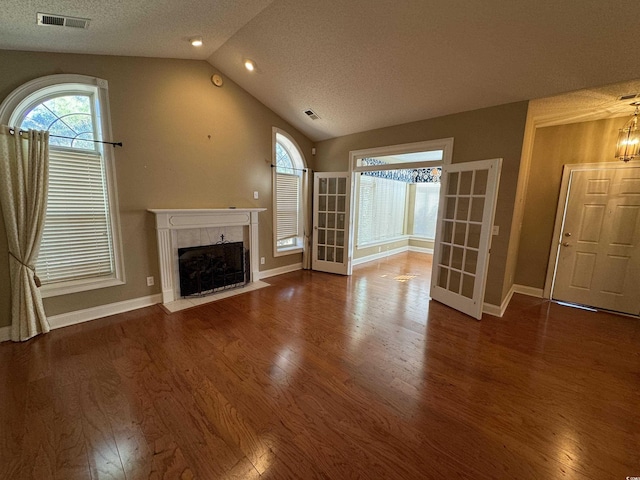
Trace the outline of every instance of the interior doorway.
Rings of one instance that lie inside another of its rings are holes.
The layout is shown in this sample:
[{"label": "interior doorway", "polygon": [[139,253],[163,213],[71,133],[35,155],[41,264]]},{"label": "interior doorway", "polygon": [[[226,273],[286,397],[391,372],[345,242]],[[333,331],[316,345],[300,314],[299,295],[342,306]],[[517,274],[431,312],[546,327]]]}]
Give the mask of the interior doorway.
[{"label": "interior doorway", "polygon": [[[314,178],[313,207],[314,222],[313,235],[312,268],[316,270],[347,275],[351,275],[355,256],[357,260],[363,256],[358,254],[354,255],[356,237],[358,230],[357,201],[360,175],[365,174],[371,178],[380,178],[384,176],[381,172],[390,171],[397,175],[439,178],[441,167],[451,163],[453,146],[453,137],[436,140],[380,147],[350,152],[349,172],[328,172],[316,173]],[[377,249],[381,254],[383,244],[388,244],[389,238],[385,238],[386,226],[381,227],[374,221],[369,224],[369,234],[375,227],[381,238],[369,238],[362,247]],[[413,192],[414,205],[411,214],[415,218],[415,197],[431,193],[433,199],[433,192]],[[405,218],[400,222],[403,235],[407,229]],[[409,196],[404,193],[404,202],[406,208]],[[421,231],[428,230],[427,226],[420,224]],[[432,241],[427,251],[432,254]],[[386,247],[383,255],[389,255]],[[418,214],[426,215],[424,211],[419,211]]]},{"label": "interior doorway", "polygon": [[354,266],[406,251],[433,253],[442,166],[451,162],[453,139],[431,141],[369,149],[351,152],[351,170],[353,177],[352,253]]},{"label": "interior doorway", "polygon": [[637,286],[640,281],[640,166],[624,164],[604,165],[600,164],[566,165],[563,172],[562,188],[554,233],[554,246],[549,266],[548,281],[551,285],[551,299],[634,315],[640,315],[640,298],[637,294]]}]

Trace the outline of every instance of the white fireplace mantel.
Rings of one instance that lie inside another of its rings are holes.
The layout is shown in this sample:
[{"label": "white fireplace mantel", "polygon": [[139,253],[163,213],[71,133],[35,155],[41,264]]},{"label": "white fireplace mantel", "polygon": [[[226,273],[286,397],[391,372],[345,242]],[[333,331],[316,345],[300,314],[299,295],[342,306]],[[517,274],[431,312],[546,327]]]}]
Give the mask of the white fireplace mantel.
[{"label": "white fireplace mantel", "polygon": [[183,229],[195,229],[215,227],[248,226],[249,232],[248,241],[249,245],[251,274],[250,283],[256,282],[259,277],[259,256],[258,213],[267,210],[264,208],[228,208],[224,209],[148,209],[155,215],[158,244],[163,305],[178,299],[177,288],[179,283],[174,274],[174,255],[177,250],[175,243],[175,235],[171,235],[173,231]]}]

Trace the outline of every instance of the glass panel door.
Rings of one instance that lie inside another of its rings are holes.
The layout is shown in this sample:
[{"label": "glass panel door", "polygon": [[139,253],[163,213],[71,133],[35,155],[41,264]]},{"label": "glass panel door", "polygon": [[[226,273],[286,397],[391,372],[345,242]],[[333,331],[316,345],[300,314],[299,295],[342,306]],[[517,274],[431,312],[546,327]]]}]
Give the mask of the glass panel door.
[{"label": "glass panel door", "polygon": [[314,178],[314,213],[313,254],[312,268],[316,270],[347,275],[351,275],[351,263],[348,253],[349,231],[350,199],[351,182],[349,172],[315,173]]},{"label": "glass panel door", "polygon": [[478,319],[481,319],[491,238],[501,165],[501,159],[482,161],[448,165],[443,166],[441,194],[434,252],[434,262],[431,292],[433,299],[452,307]]}]

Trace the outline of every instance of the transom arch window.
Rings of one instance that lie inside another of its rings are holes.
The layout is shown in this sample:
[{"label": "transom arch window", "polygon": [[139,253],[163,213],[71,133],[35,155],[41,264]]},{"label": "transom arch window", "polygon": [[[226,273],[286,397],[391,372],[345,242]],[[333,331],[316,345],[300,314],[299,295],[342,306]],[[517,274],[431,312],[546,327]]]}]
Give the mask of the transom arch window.
[{"label": "transom arch window", "polygon": [[105,80],[79,75],[53,75],[34,80],[23,85],[10,94],[0,107],[0,121],[20,130],[34,129],[49,131],[49,179],[46,218],[36,270],[42,282],[42,295],[46,297],[123,284],[124,278],[115,182],[113,149],[93,141],[111,138],[107,84]]},{"label": "transom arch window", "polygon": [[304,223],[303,198],[304,186],[303,182],[306,165],[300,150],[295,141],[285,132],[274,127],[273,132],[274,171],[273,176],[274,230],[274,256],[302,252],[304,243],[303,238]]},{"label": "transom arch window", "polygon": [[278,173],[287,173],[291,174],[296,175],[296,168],[300,166],[295,164],[291,154],[283,144],[281,139],[276,142],[276,165]]},{"label": "transom arch window", "polygon": [[96,144],[92,141],[96,139],[96,127],[95,122],[96,118],[91,95],[79,92],[74,94],[63,93],[58,96],[42,101],[27,112],[20,126],[23,129],[33,129],[50,131],[50,135],[59,135],[50,138],[49,147],[65,147],[92,150],[96,150]]}]

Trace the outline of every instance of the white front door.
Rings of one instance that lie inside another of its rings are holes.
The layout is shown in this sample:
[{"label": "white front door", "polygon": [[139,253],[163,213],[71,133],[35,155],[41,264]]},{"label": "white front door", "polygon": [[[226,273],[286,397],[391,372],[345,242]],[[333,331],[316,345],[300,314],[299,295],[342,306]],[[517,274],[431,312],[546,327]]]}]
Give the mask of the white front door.
[{"label": "white front door", "polygon": [[640,168],[636,167],[606,168],[581,171],[571,171],[563,224],[558,241],[558,260],[552,298],[568,302],[586,305],[636,315],[640,314],[640,297],[638,288],[640,284]]},{"label": "white front door", "polygon": [[347,275],[351,275],[352,267],[349,252],[349,232],[351,192],[351,175],[347,172],[314,173],[314,196],[313,217],[314,227],[313,232],[312,269],[325,272]]},{"label": "white front door", "polygon": [[489,160],[445,165],[443,169],[433,262],[431,289],[432,298],[477,319],[481,319],[491,239],[502,159]]}]

